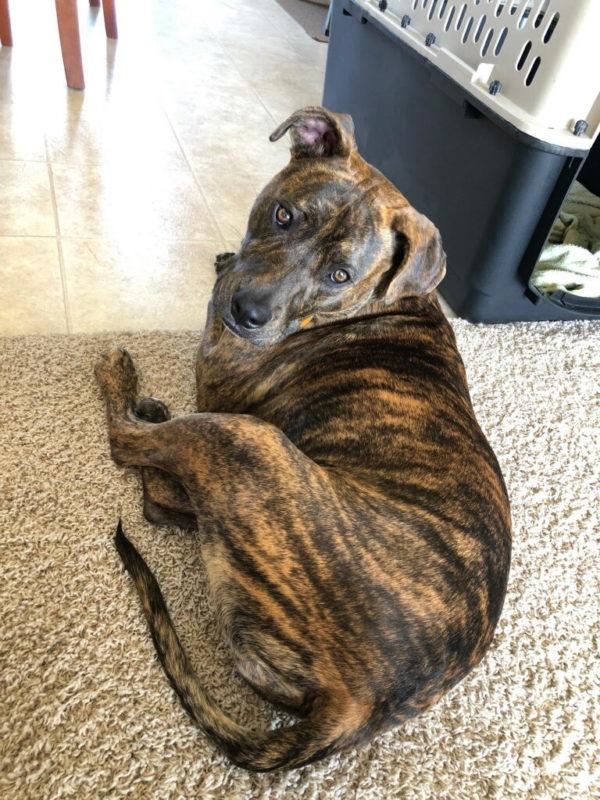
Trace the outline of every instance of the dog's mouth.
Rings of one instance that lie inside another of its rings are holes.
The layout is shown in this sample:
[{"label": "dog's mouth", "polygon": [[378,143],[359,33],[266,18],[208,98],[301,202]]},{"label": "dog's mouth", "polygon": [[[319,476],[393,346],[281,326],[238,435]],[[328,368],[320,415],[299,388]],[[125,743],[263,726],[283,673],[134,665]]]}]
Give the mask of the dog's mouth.
[{"label": "dog's mouth", "polygon": [[247,337],[243,335],[241,330],[234,322],[230,320],[224,315],[219,315],[221,316],[221,320],[226,327],[235,335],[239,338],[245,339]]},{"label": "dog's mouth", "polygon": [[261,329],[259,328],[246,328],[239,326],[231,319],[225,315],[220,315],[221,320],[226,328],[238,338],[250,344],[259,347],[264,346],[269,342],[264,337],[260,335]]},{"label": "dog's mouth", "polygon": [[273,333],[273,331],[268,332],[263,327],[247,328],[237,325],[227,314],[218,314],[219,317],[225,327],[235,336],[239,339],[257,348],[264,348],[272,346],[282,338]]}]

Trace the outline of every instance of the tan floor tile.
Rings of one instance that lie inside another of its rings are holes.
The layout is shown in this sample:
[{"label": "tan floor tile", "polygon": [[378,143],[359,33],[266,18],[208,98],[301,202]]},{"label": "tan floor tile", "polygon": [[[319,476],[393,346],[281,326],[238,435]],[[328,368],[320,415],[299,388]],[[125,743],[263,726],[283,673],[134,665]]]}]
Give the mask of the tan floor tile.
[{"label": "tan floor tile", "polygon": [[105,237],[116,238],[136,236],[204,241],[219,240],[219,232],[190,171],[159,169],[151,162],[145,164],[122,165],[117,167],[89,165],[83,170],[77,166],[58,164],[52,165],[60,229],[63,236],[80,237]]},{"label": "tan floor tile", "polygon": [[0,104],[0,159],[7,160],[40,161],[45,162],[46,156],[43,124],[38,110],[34,104],[19,102],[11,104]]},{"label": "tan floor tile", "polygon": [[170,77],[162,75],[159,84],[161,100],[169,118],[176,127],[213,125],[216,131],[229,119],[244,118],[249,123],[256,122],[261,123],[269,115],[261,105],[249,81],[242,76],[236,68],[231,66],[231,70],[208,81],[206,77],[186,70],[184,75],[179,75],[179,70],[173,70]]},{"label": "tan floor tile", "polygon": [[300,56],[305,67],[311,70],[320,72],[321,76],[324,76],[327,57],[328,47],[326,43],[317,41],[310,38],[302,30],[293,37],[288,36],[287,40],[295,52]]},{"label": "tan floor tile", "polygon": [[[207,178],[212,181],[220,179],[225,190],[229,184],[234,187],[247,176],[255,179],[256,191],[261,188],[289,162],[289,143],[284,139],[276,143],[271,143],[265,136],[255,141],[249,140],[238,142],[234,149],[224,141],[220,141],[215,137],[209,137],[205,142],[205,146],[196,150],[200,155],[189,155],[189,162],[202,187]],[[222,216],[218,216],[220,224]]]},{"label": "tan floor tile", "polygon": [[269,136],[276,127],[276,123],[254,92],[249,88],[243,97],[228,97],[213,101],[207,97],[187,113],[182,106],[171,113],[171,119],[180,142],[190,162],[202,162],[217,171],[241,169],[270,176],[279,170],[287,160],[286,146],[269,142]]},{"label": "tan floor tile", "polygon": [[43,163],[20,161],[0,161],[0,235],[50,236],[55,234],[55,224],[47,165]]},{"label": "tan floor tile", "polygon": [[67,333],[65,309],[56,240],[52,238],[0,237],[0,335]]},{"label": "tan floor tile", "polygon": [[[262,14],[256,7],[254,2],[250,3],[246,2],[215,3],[207,4],[205,19],[207,27],[213,35],[221,37],[225,35],[246,36],[254,34],[262,39],[277,36],[278,31],[268,15]],[[274,3],[270,10],[271,14],[275,13]]]},{"label": "tan floor tile", "polygon": [[321,71],[307,69],[300,75],[293,75],[288,79],[286,92],[282,93],[272,80],[257,76],[252,83],[253,88],[273,118],[279,122],[283,120],[297,109],[313,105],[321,105],[323,98],[323,75]]},{"label": "tan floor tile", "polygon": [[263,46],[257,48],[252,36],[233,39],[225,39],[224,42],[227,52],[233,63],[244,76],[253,83],[257,81],[269,81],[275,86],[279,87],[279,91],[284,94],[289,83],[297,73],[301,73],[306,69],[310,69],[311,65],[305,65],[286,40],[279,38],[263,42]]},{"label": "tan floor tile", "polygon": [[226,171],[219,171],[206,166],[203,162],[192,162],[192,166],[198,179],[205,197],[226,240],[240,241],[245,233],[250,210],[254,201],[265,182],[256,176],[241,170],[230,169]]},{"label": "tan floor tile", "polygon": [[158,105],[137,101],[137,97],[126,102],[120,99],[108,101],[103,97],[95,97],[87,92],[67,95],[67,102],[58,114],[55,109],[49,110],[46,133],[49,160],[54,163],[130,164],[134,162],[144,162],[167,168],[185,168],[185,161],[176,138],[166,117]]},{"label": "tan floor tile", "polygon": [[171,242],[146,238],[111,241],[104,239],[63,239],[63,252],[67,290],[73,332],[92,332],[102,330],[176,329],[200,329],[204,324],[206,308],[215,278],[214,257],[221,249],[213,243]]},{"label": "tan floor tile", "polygon": [[170,83],[173,97],[185,97],[188,89],[194,88],[196,95],[200,95],[206,90],[220,90],[221,95],[226,97],[229,90],[244,82],[244,78],[239,72],[220,43],[192,40],[173,39],[162,41],[159,51],[159,67],[156,71],[156,77],[159,83]]},{"label": "tan floor tile", "polygon": [[257,47],[253,32],[233,34],[225,33],[220,37],[226,51],[232,61],[249,80],[271,80],[272,84],[278,87],[283,96],[290,80],[303,76],[306,71],[323,70],[326,57],[326,45],[311,40],[300,28],[299,33],[291,38],[285,38],[275,31],[275,36],[261,40],[261,46]]},{"label": "tan floor tile", "polygon": [[[83,304],[70,300],[79,330],[165,326],[187,328],[203,318],[206,296],[213,282],[212,261],[216,251],[238,248],[252,202],[264,184],[289,161],[289,141],[270,143],[267,136],[296,107],[319,101],[326,48],[312,41],[287,13],[272,0],[224,0],[199,6],[195,0],[150,4],[145,0],[128,0],[118,6],[119,41],[106,41],[101,12],[82,2],[78,5],[86,86],[84,93],[66,90],[53,3],[43,0],[11,3],[15,48],[0,48],[0,234],[53,237],[39,247],[58,246],[46,158],[49,154],[70,286]],[[29,282],[27,291],[14,294],[14,319],[33,319],[28,302],[44,306],[44,283]],[[170,300],[157,306],[151,282],[162,287]],[[139,265],[148,263],[152,278],[146,283]],[[189,287],[203,298],[197,305],[190,297]],[[209,272],[194,272],[194,263],[205,265]],[[93,256],[83,240],[94,240]]]}]

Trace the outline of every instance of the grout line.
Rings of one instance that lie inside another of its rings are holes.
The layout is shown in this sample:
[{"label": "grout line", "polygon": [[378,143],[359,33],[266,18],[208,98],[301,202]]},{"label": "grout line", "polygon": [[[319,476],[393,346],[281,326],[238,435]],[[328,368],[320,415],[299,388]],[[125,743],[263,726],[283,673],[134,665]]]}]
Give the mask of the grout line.
[{"label": "grout line", "polygon": [[[200,194],[203,199],[209,215],[219,235],[223,249],[227,250],[227,240],[216,216],[213,212],[206,195],[198,178],[189,161],[186,150],[183,146],[160,93],[157,93],[157,98],[159,102],[160,108],[175,139],[187,168],[193,178],[195,184]],[[214,38],[211,34],[210,38]]]},{"label": "grout line", "polygon": [[22,164],[43,165],[49,162],[48,161],[47,158],[37,159],[26,158],[20,157],[22,158],[0,158],[0,164]]},{"label": "grout line", "polygon": [[[56,244],[67,333],[72,334],[74,330],[66,270],[64,243],[73,240],[110,240],[128,239],[137,240],[139,236],[71,236],[62,234],[58,210],[55,180],[46,121],[44,117],[43,129],[45,157],[40,159],[7,158],[0,161],[46,164],[49,182],[55,229],[54,235],[29,236],[9,233],[0,234],[0,239],[11,238],[55,239]],[[153,237],[156,241],[198,245],[217,248],[221,246],[225,248],[233,238],[227,231],[224,219],[219,220],[213,208],[218,212],[218,207],[208,201],[208,189],[203,187],[201,171],[195,171],[177,130],[176,116],[171,117],[166,100],[154,87],[153,98],[157,99],[160,112],[165,119],[174,137],[184,162],[181,166],[167,167],[168,171],[189,171],[204,203],[208,219],[212,221],[214,234],[202,239],[176,239]],[[282,120],[272,112],[257,87],[234,59],[235,43],[229,45],[218,30],[209,31],[209,36],[223,56],[224,60],[240,78],[244,89],[259,107],[263,107],[268,119],[272,120],[274,127]],[[263,8],[258,11],[261,20],[268,20],[279,41],[288,45],[301,58],[300,48],[296,50],[293,36],[284,26],[280,27],[270,20],[267,10]],[[64,162],[71,168],[88,168],[106,163],[101,159],[97,162]],[[92,36],[96,33],[96,39],[103,38],[96,30],[86,30],[87,25],[82,25],[82,36]],[[17,100],[12,95],[6,105],[16,107]],[[62,68],[56,74],[62,77]]]},{"label": "grout line", "polygon": [[203,199],[209,215],[220,237],[222,246],[225,250],[227,246],[225,236],[217,218],[213,212],[199,180],[189,161],[187,154],[181,142],[174,126],[161,100],[161,109],[176,141],[186,165]]},{"label": "grout line", "polygon": [[[71,334],[73,330],[68,293],[64,260],[64,256],[60,231],[60,227],[56,197],[53,172],[51,163],[47,160],[47,167],[51,190],[51,196],[56,232],[56,242],[57,246],[64,307],[67,333]],[[46,148],[46,153],[48,157],[47,146]]]},{"label": "grout line", "polygon": [[235,70],[245,83],[276,126],[280,123],[271,112],[254,86],[248,78],[244,74],[241,69],[234,60],[230,54],[228,48],[219,40],[219,45],[223,53]]},{"label": "grout line", "polygon": [[[269,23],[279,38],[285,40],[299,58],[304,57],[300,50],[295,48],[295,44],[290,31],[283,31],[278,27],[277,23],[272,21],[263,7],[259,12],[262,18]],[[297,28],[297,32],[301,34],[300,38],[305,37],[310,41],[327,48],[329,43],[322,42],[318,42],[312,38],[302,26],[284,7],[280,9],[286,14]]]},{"label": "grout line", "polygon": [[[223,52],[234,68],[242,78],[248,85],[259,102],[273,121],[276,126],[279,125],[282,120],[273,114],[252,82],[246,77],[229,52],[229,47],[228,49],[220,40],[219,43]],[[304,58],[300,51],[295,49],[294,42],[290,39],[286,33],[282,33],[277,27],[269,18],[264,9],[258,11],[262,18],[270,23],[273,29],[277,34],[278,38],[286,42],[299,58]],[[303,30],[299,23],[294,20],[299,30],[304,32],[306,36],[310,41],[310,36]],[[328,44],[323,43],[323,47],[328,47]],[[315,67],[320,71],[320,67]],[[322,78],[324,79],[324,69]],[[323,101],[319,100],[319,104]]]},{"label": "grout line", "polygon": [[[138,241],[140,237],[138,233],[113,235],[107,234],[93,236],[85,235],[60,235],[61,241],[100,241],[117,242]],[[208,237],[199,239],[153,236],[144,236],[146,240],[154,242],[206,245],[212,245],[219,246],[219,238],[213,237]],[[55,234],[41,235],[19,234],[0,234],[0,239],[41,239],[45,240],[58,238]]]},{"label": "grout line", "polygon": [[35,239],[52,239],[56,238],[56,234],[49,234],[45,235],[41,234],[33,235],[35,234],[22,234],[14,233],[16,234],[7,233],[3,233],[5,234],[0,234],[0,238],[12,238]]}]

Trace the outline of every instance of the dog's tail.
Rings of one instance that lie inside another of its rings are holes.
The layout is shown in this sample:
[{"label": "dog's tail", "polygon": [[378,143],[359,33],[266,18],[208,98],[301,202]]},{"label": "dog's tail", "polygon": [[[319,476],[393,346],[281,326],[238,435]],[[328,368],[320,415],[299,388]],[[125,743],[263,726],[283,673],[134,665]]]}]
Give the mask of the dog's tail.
[{"label": "dog's tail", "polygon": [[357,728],[354,723],[356,713],[346,720],[329,706],[322,706],[294,725],[258,733],[240,725],[220,709],[203,687],[192,667],[176,633],[158,583],[143,558],[125,535],[119,519],[115,537],[115,544],[123,562],[137,589],[159,659],[172,686],[178,695],[183,706],[191,717],[227,755],[235,765],[253,771],[264,772],[282,768],[296,768],[322,758],[354,741]]}]

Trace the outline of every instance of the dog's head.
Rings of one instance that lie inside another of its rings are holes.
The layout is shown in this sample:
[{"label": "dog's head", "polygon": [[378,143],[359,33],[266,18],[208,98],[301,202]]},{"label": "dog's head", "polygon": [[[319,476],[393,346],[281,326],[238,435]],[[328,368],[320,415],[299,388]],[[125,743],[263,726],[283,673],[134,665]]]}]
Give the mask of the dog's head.
[{"label": "dog's head", "polygon": [[314,107],[297,111],[276,129],[270,138],[273,142],[290,131],[292,142],[290,163],[262,190],[251,210],[247,232],[238,253],[221,263],[213,297],[214,311],[234,333],[258,346],[269,346],[300,330],[321,322],[362,315],[369,308],[392,308],[400,298],[431,293],[445,273],[445,258],[438,231],[431,222],[414,210],[392,184],[357,154],[351,117]]}]

